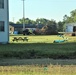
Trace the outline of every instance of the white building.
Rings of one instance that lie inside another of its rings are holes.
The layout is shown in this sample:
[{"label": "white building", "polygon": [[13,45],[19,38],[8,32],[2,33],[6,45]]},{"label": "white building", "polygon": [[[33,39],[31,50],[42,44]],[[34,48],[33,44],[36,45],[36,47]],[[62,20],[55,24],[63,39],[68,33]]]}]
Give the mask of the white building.
[{"label": "white building", "polygon": [[66,32],[72,32],[70,33],[76,32],[76,23],[67,23],[66,26]]},{"label": "white building", "polygon": [[0,0],[0,43],[8,43],[9,41],[9,15],[8,4],[8,0]]}]

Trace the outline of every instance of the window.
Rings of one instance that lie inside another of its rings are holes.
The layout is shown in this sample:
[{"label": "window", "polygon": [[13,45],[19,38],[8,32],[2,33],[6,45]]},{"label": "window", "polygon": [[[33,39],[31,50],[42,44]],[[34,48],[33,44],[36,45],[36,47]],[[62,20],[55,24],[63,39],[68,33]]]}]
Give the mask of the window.
[{"label": "window", "polygon": [[0,0],[0,8],[4,8],[4,0]]},{"label": "window", "polygon": [[0,21],[0,31],[4,31],[4,21]]}]

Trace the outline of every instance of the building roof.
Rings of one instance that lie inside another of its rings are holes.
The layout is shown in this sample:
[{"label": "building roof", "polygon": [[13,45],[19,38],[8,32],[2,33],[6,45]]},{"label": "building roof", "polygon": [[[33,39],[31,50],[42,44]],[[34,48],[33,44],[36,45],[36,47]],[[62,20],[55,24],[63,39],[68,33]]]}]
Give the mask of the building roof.
[{"label": "building roof", "polygon": [[[12,26],[16,28],[23,28],[23,24],[10,24],[10,26]],[[25,28],[36,28],[36,25],[30,24],[25,24]]]}]

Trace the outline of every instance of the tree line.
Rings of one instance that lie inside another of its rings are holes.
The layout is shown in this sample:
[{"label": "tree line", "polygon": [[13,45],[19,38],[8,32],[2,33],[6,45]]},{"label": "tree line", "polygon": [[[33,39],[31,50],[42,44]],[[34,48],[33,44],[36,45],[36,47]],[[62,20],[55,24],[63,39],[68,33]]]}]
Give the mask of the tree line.
[{"label": "tree line", "polygon": [[[75,23],[76,21],[76,9],[74,11],[73,9],[70,13],[70,16],[69,16],[65,14],[63,17],[63,21],[56,22],[54,19],[49,20],[44,18],[37,18],[36,21],[32,20],[28,18],[24,18],[25,25],[26,24],[27,24],[30,25],[28,24],[37,25],[43,25],[43,28],[39,31],[41,31],[47,34],[50,33],[54,32],[52,33],[57,32],[61,32],[65,31],[65,23]],[[21,19],[20,19],[15,23],[18,24],[22,24],[23,22],[23,18]],[[11,24],[16,24],[13,22],[8,22]]]}]

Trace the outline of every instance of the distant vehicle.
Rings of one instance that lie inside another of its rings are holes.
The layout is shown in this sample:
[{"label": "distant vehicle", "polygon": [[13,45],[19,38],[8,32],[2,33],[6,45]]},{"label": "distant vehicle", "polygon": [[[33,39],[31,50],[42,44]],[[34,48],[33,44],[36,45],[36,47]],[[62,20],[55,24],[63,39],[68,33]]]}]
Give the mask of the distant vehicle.
[{"label": "distant vehicle", "polygon": [[28,35],[33,34],[32,31],[31,33],[29,29],[25,29],[23,32],[23,35]]}]

